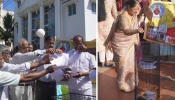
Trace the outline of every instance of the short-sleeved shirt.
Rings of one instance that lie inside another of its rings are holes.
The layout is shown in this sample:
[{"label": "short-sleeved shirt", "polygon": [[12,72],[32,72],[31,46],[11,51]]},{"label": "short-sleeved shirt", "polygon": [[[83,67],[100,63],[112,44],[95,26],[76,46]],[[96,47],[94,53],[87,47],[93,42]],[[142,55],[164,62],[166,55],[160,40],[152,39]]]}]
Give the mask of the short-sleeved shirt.
[{"label": "short-sleeved shirt", "polygon": [[[92,69],[96,67],[96,65],[95,56],[87,52],[81,52],[81,53],[77,51],[73,50],[72,50],[68,53],[69,55],[70,60],[69,58],[69,60],[70,68],[71,66],[73,70],[75,66],[77,70],[77,71],[82,72],[88,72]],[[91,88],[92,88],[92,83],[90,78],[88,77],[90,76],[84,76],[80,78],[75,78],[71,77],[69,80],[69,88],[73,89],[84,90]]]},{"label": "short-sleeved shirt", "polygon": [[0,71],[0,97],[1,97],[4,86],[18,85],[20,80],[20,75],[16,74],[14,74],[7,72]]},{"label": "short-sleeved shirt", "polygon": [[[14,64],[4,63],[2,67],[1,69],[0,67],[0,71],[10,72],[16,74],[21,72],[24,71],[30,70],[30,63],[28,62],[21,64]],[[5,87],[1,97],[0,100],[8,100],[8,87]]]}]

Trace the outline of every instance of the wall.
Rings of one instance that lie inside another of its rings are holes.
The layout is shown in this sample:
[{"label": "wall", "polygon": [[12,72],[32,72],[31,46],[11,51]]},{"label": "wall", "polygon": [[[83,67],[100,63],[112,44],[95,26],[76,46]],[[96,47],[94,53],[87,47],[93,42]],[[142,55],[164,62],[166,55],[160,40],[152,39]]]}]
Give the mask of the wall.
[{"label": "wall", "polygon": [[71,16],[68,16],[68,7],[67,5],[63,5],[62,12],[62,16],[63,14],[62,18],[63,22],[62,23],[62,38],[67,39],[71,39],[76,35],[80,35],[84,37],[85,39],[85,24],[84,17],[85,19],[84,10],[84,0],[78,0],[76,3],[76,14]]},{"label": "wall", "polygon": [[96,13],[92,12],[91,3],[93,3],[89,1],[91,0],[84,0],[85,4],[84,2],[85,8],[85,36],[86,34],[85,39],[86,41],[90,41],[96,39],[96,28],[97,22]]}]

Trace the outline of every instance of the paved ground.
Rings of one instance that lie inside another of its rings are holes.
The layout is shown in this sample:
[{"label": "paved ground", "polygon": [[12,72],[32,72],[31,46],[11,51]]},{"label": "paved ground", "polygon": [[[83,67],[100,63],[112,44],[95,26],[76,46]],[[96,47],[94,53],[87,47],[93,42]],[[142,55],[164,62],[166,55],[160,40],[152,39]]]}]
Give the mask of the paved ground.
[{"label": "paved ground", "polygon": [[[116,81],[116,75],[115,68],[103,68],[99,67],[98,70],[99,71],[98,74],[98,97],[99,99],[97,100],[134,100],[135,98],[134,96],[135,92],[127,93],[120,91],[117,86]],[[175,82],[167,80],[161,78],[160,81],[160,87],[161,85],[160,93],[160,97],[162,97],[158,100],[175,100]],[[171,76],[171,78],[175,79],[175,64],[169,63],[161,63],[160,66],[160,73],[161,77],[167,76]]]}]

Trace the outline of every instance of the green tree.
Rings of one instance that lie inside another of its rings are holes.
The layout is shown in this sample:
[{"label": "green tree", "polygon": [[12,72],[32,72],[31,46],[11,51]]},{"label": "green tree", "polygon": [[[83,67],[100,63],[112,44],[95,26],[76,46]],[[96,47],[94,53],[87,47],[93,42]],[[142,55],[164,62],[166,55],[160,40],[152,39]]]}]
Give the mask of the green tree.
[{"label": "green tree", "polygon": [[13,15],[12,15],[8,13],[3,17],[3,23],[4,29],[0,27],[0,38],[5,40],[5,42],[6,46],[9,42],[13,42],[13,39],[14,35],[13,37],[14,27],[14,20]]}]

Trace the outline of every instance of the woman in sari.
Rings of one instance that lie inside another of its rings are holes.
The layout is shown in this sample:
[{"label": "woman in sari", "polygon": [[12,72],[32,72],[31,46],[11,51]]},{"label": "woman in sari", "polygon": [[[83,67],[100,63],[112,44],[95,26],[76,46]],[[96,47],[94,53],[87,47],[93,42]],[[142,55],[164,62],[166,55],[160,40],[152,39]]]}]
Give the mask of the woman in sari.
[{"label": "woman in sari", "polygon": [[[144,31],[143,29],[138,27],[139,19],[143,13],[142,9],[138,15],[138,13],[140,9],[140,6],[138,1],[136,0],[128,0],[126,4],[126,9],[124,9],[114,22],[111,30],[106,41],[105,42],[105,47],[113,51],[114,55],[114,60],[116,64],[117,70],[117,82],[120,90],[122,90],[126,92],[130,92],[130,91],[134,90],[135,84],[135,45],[137,45],[136,47],[140,44],[139,35],[139,33],[143,33]],[[138,54],[138,49],[137,52]]]}]

